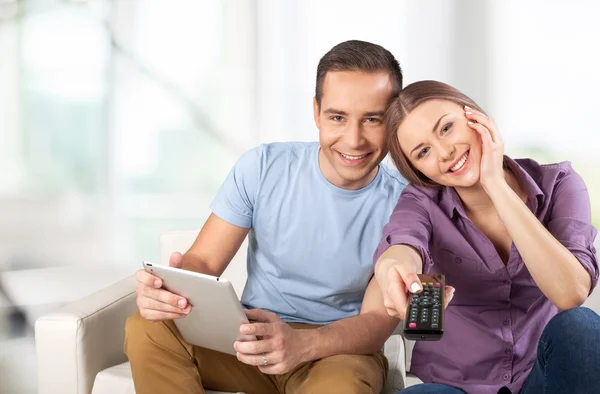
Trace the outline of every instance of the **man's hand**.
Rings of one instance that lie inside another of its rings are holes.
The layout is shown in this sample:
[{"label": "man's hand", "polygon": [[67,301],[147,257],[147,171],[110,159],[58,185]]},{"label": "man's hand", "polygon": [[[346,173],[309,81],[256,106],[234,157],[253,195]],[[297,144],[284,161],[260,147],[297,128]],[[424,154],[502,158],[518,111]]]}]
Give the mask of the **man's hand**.
[{"label": "man's hand", "polygon": [[[142,269],[136,272],[135,277],[139,283],[136,289],[137,295],[137,303],[141,316],[150,321],[160,321],[180,318],[189,314],[191,307],[185,298],[161,288],[163,284],[161,279]],[[169,266],[177,268],[182,268],[182,254],[177,252],[170,256]]]},{"label": "man's hand", "polygon": [[245,324],[240,327],[240,333],[246,335],[253,335],[260,339],[253,341],[238,341],[234,343],[234,347],[237,352],[237,358],[243,363],[258,367],[260,371],[266,374],[280,375],[289,372],[301,363],[309,360],[305,359],[309,346],[306,334],[310,330],[295,330],[279,318],[275,313],[255,309],[245,311],[248,319],[256,321],[255,323]]}]

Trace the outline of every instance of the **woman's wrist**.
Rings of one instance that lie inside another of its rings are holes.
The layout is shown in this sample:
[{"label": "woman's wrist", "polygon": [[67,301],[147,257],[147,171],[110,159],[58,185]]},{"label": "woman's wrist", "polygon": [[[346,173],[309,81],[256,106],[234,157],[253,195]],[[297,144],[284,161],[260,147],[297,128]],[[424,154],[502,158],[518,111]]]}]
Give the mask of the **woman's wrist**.
[{"label": "woman's wrist", "polygon": [[484,189],[492,201],[493,201],[495,197],[504,196],[504,193],[508,192],[512,190],[504,178],[499,178],[491,182],[481,183]]},{"label": "woman's wrist", "polygon": [[398,262],[394,259],[390,258],[382,258],[376,262],[374,273],[375,277],[380,284],[383,279],[387,276],[387,273],[392,266]]}]

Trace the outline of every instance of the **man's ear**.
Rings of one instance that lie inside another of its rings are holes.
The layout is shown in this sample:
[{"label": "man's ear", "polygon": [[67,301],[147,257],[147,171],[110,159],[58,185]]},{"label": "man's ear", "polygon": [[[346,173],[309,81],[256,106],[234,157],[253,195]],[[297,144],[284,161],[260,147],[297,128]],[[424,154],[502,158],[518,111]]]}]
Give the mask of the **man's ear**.
[{"label": "man's ear", "polygon": [[319,105],[315,96],[313,99],[313,114],[315,123],[317,128],[320,129],[320,110]]}]

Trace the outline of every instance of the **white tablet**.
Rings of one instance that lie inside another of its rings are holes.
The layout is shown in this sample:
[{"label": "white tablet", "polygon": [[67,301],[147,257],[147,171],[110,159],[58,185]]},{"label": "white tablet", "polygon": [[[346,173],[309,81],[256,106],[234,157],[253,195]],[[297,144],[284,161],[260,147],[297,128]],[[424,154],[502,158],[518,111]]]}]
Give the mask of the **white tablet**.
[{"label": "white tablet", "polygon": [[143,262],[144,269],[163,280],[163,287],[171,292],[185,297],[192,306],[192,309],[188,316],[173,320],[184,339],[190,344],[230,354],[236,355],[233,345],[236,340],[256,340],[255,336],[241,335],[239,331],[240,325],[248,323],[247,317],[231,283],[225,279],[162,265]]}]

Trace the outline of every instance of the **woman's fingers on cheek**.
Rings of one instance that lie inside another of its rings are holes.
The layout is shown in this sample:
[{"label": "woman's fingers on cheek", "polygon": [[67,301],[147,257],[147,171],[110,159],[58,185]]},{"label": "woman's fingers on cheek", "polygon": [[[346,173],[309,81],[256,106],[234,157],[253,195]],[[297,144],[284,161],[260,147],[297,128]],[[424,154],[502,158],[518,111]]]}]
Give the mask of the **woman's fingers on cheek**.
[{"label": "woman's fingers on cheek", "polygon": [[477,132],[481,138],[481,139],[484,144],[487,142],[485,138],[485,136],[483,132],[483,128],[480,124],[468,121],[470,122],[467,122],[468,126]]},{"label": "woman's fingers on cheek", "polygon": [[493,123],[489,117],[481,112],[471,109],[466,109],[468,107],[465,107],[465,116],[470,120],[476,122],[489,126],[492,122]]},{"label": "woman's fingers on cheek", "polygon": [[483,144],[487,145],[488,144],[492,142],[489,130],[480,124],[469,121],[468,124],[470,127],[480,134]]},{"label": "woman's fingers on cheek", "polygon": [[467,106],[464,107],[465,114],[467,117],[472,118],[479,120],[485,121],[486,120],[490,120],[490,118],[486,115],[480,111],[471,108]]}]

